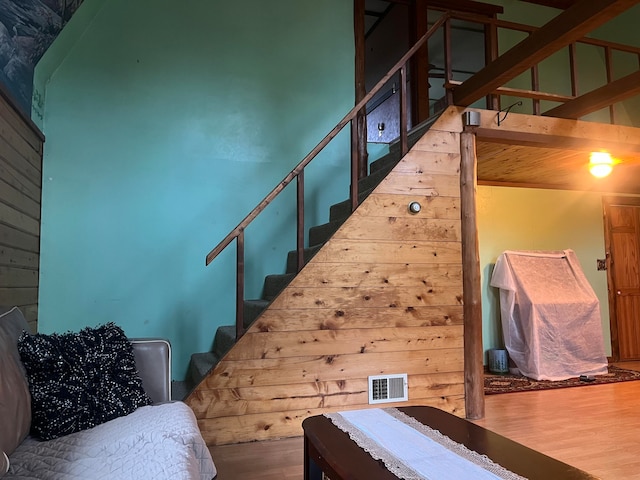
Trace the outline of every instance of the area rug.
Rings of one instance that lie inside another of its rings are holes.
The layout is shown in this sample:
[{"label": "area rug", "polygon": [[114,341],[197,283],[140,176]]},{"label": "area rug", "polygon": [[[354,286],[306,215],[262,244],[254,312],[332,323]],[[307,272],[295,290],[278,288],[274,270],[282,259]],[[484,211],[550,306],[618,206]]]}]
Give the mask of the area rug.
[{"label": "area rug", "polygon": [[485,374],[485,395],[527,391],[551,389],[604,384],[609,383],[640,380],[640,372],[636,371],[623,369],[615,366],[608,366],[608,374],[596,375],[593,381],[584,381],[577,377],[561,381],[535,380],[522,375],[504,374]]}]

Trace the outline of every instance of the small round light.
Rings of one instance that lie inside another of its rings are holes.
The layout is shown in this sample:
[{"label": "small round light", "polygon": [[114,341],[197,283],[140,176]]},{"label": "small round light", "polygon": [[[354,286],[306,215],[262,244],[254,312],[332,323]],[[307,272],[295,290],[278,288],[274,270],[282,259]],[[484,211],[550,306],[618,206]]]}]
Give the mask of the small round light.
[{"label": "small round light", "polygon": [[589,170],[592,175],[598,178],[602,178],[608,176],[612,171],[613,165],[613,161],[610,154],[605,152],[592,152],[590,155]]},{"label": "small round light", "polygon": [[421,210],[421,204],[415,201],[410,203],[408,208],[410,213],[416,214],[420,212]]}]

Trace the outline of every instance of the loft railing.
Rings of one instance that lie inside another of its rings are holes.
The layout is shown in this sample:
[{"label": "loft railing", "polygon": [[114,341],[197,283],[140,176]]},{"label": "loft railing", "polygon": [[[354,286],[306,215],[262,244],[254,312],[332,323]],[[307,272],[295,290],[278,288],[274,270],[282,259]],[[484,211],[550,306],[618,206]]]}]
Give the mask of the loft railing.
[{"label": "loft railing", "polygon": [[[389,71],[302,160],[206,257],[207,266],[235,240],[236,246],[236,338],[243,336],[245,262],[244,243],[244,232],[254,219],[293,181],[297,181],[297,207],[296,250],[297,272],[304,266],[304,176],[306,167],[342,130],[347,124],[351,123],[351,180],[350,195],[352,212],[358,205],[358,181],[361,175],[360,158],[362,151],[366,152],[358,142],[364,141],[358,134],[357,117],[361,115],[368,103],[378,94],[391,78],[399,72],[399,88],[393,92],[399,94],[399,115],[400,119],[399,144],[402,157],[408,150],[407,65],[439,28],[443,27],[444,73],[440,78],[444,79],[445,97],[439,102],[442,108],[452,104],[453,89],[463,83],[453,79],[451,33],[451,20],[461,20],[485,26],[485,57],[488,63],[498,58],[498,29],[501,28],[531,33],[538,28],[477,15],[446,11],[413,46]],[[533,114],[540,114],[540,101],[547,100],[557,102],[566,102],[578,96],[578,72],[576,64],[576,43],[581,43],[603,48],[607,82],[611,82],[613,78],[612,60],[614,52],[635,53],[640,63],[640,48],[585,37],[570,45],[569,50],[571,95],[540,92],[539,87],[538,64],[531,68],[531,90],[526,90],[501,86],[487,96],[487,108],[500,111],[500,95],[531,99]],[[611,123],[615,123],[615,112],[612,105],[609,107]]]},{"label": "loft railing", "polygon": [[[573,100],[580,95],[577,54],[577,45],[582,44],[602,49],[605,69],[604,73],[607,84],[614,81],[614,56],[621,53],[634,55],[640,67],[640,47],[631,46],[587,37],[584,37],[567,46],[569,63],[570,95],[540,91],[539,65],[534,65],[530,70],[531,88],[527,90],[502,86],[493,91],[487,98],[487,109],[500,110],[500,96],[507,96],[532,100],[532,113],[536,115],[542,115],[540,101],[549,101],[563,103]],[[464,82],[454,80],[451,67],[451,43],[449,25],[452,20],[459,20],[482,25],[485,30],[485,57],[491,62],[497,59],[499,55],[498,33],[499,29],[517,31],[530,34],[536,31],[538,27],[472,14],[457,12],[448,12],[449,19],[445,24],[444,36],[445,54],[445,87],[449,100],[452,96],[452,91]],[[608,105],[610,122],[615,125],[616,119],[614,105]]]}]

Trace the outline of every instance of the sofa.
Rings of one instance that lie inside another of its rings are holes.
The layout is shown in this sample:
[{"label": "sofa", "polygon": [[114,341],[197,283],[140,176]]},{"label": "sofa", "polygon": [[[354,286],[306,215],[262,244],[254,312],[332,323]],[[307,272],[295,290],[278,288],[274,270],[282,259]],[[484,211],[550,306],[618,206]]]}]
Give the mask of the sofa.
[{"label": "sofa", "polygon": [[[187,479],[210,480],[216,477],[216,468],[201,435],[193,411],[183,402],[171,401],[170,345],[164,340],[126,338],[121,330],[113,325],[82,331],[82,335],[31,335],[20,309],[14,308],[0,308],[0,476],[2,480],[51,479],[61,480],[82,479]],[[82,346],[84,357],[74,357],[66,352],[51,354],[53,348],[77,349]],[[112,337],[114,346],[122,336],[126,341],[117,354],[109,351]],[[88,372],[89,383],[80,383],[84,372]]]}]

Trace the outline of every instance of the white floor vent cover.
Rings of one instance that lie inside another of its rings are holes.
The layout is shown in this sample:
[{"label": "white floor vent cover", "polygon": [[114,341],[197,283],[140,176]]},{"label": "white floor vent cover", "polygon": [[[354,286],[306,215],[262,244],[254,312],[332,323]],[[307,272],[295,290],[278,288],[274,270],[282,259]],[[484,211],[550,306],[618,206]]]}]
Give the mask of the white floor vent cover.
[{"label": "white floor vent cover", "polygon": [[408,401],[408,387],[407,374],[396,374],[394,375],[389,375],[369,376],[369,404]]}]

